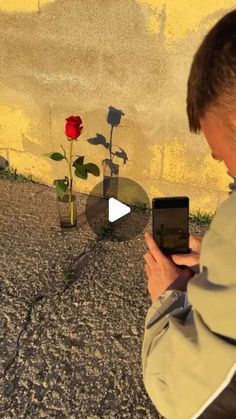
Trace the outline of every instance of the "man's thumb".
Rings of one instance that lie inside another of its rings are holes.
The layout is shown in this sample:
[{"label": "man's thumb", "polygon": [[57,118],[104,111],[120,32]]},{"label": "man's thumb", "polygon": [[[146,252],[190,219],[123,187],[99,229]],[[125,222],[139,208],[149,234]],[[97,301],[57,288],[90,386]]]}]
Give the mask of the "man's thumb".
[{"label": "man's thumb", "polygon": [[177,264],[181,264],[182,260],[182,259],[181,255],[172,255],[171,258],[173,262]]}]

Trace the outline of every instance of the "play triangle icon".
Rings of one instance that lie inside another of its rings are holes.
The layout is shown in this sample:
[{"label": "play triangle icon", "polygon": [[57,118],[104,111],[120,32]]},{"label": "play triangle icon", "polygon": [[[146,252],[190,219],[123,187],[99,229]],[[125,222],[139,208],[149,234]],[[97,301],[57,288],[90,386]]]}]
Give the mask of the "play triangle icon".
[{"label": "play triangle icon", "polygon": [[115,198],[111,198],[109,199],[108,214],[108,218],[110,222],[113,222],[123,217],[129,213],[131,212],[131,211],[130,207],[115,199]]}]

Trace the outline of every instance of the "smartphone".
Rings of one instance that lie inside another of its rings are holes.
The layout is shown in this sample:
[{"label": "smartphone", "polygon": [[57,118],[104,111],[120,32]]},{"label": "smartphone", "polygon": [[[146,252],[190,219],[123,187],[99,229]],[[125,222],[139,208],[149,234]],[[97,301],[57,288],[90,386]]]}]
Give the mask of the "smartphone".
[{"label": "smartphone", "polygon": [[152,201],[152,205],[153,237],[161,251],[167,256],[174,254],[184,254],[192,252],[189,246],[189,198],[186,196],[178,196],[176,197],[168,197],[154,198]]}]

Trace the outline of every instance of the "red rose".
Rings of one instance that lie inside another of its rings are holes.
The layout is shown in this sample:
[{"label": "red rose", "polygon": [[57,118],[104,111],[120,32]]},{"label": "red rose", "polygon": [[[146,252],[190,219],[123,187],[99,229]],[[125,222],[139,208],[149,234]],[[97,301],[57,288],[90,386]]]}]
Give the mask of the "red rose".
[{"label": "red rose", "polygon": [[65,129],[65,133],[67,137],[73,139],[77,139],[80,135],[83,128],[83,126],[81,126],[82,122],[80,116],[71,116],[67,118],[66,117],[67,124],[66,122]]}]

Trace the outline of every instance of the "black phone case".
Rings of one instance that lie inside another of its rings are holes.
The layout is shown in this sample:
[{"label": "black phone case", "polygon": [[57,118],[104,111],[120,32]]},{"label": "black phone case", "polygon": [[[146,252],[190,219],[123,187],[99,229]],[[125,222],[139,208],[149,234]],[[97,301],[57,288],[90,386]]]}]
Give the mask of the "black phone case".
[{"label": "black phone case", "polygon": [[[180,198],[187,198],[189,197],[182,196],[178,196],[176,197],[167,197],[153,198],[152,203],[152,227],[153,239],[154,237],[154,202],[157,200],[162,201],[167,201],[169,200],[171,202]],[[186,254],[191,253],[192,248],[191,250],[188,245],[188,250],[185,252],[182,251],[182,252],[175,251],[171,252],[166,252],[163,248],[159,246],[161,251],[167,256],[170,257],[172,253],[173,254]],[[180,265],[177,266],[181,268],[181,269],[185,269],[187,267]],[[189,223],[188,224],[188,238],[189,236]],[[189,221],[189,217],[188,220]],[[171,206],[170,207],[171,209]]]}]

